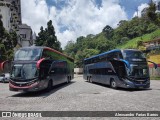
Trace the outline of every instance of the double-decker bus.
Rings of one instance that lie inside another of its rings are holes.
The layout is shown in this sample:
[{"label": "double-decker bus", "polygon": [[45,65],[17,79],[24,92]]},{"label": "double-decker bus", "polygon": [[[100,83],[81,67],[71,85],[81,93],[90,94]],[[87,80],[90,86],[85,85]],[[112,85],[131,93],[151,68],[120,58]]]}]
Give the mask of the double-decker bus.
[{"label": "double-decker bus", "polygon": [[71,58],[53,49],[46,47],[25,47],[20,49],[15,53],[14,60],[12,63],[11,71],[11,75],[9,83],[9,89],[12,91],[23,91],[27,92],[34,91],[38,91],[44,89],[51,90],[52,86],[54,86],[65,82],[69,82],[73,79],[74,75],[74,60]]},{"label": "double-decker bus", "polygon": [[[142,52],[138,50],[132,49],[128,49],[122,50],[116,49],[88,58],[84,59],[84,71],[83,78],[88,81],[91,82],[95,82],[104,84],[109,85],[114,89],[118,87],[127,88],[149,88],[150,86],[150,78],[149,73],[148,62]],[[154,62],[155,67],[156,69],[156,65]]]}]

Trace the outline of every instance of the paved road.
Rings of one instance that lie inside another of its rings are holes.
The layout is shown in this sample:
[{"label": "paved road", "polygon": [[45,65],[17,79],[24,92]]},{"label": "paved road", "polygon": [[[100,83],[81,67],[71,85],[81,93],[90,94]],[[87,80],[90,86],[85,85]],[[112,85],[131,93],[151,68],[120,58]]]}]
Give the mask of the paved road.
[{"label": "paved road", "polygon": [[[0,83],[0,111],[5,111],[3,110],[10,111],[45,111],[160,111],[160,81],[156,81],[152,80],[151,83],[151,89],[145,90],[130,90],[122,89],[114,90],[110,88],[107,86],[85,82],[82,77],[83,76],[76,76],[74,80],[69,84],[64,84],[60,86],[55,87],[51,92],[47,92],[43,91],[36,93],[25,93],[13,92],[9,91],[7,83]],[[145,118],[141,118],[145,120],[147,119]],[[112,119],[116,119],[114,118],[109,118]],[[120,118],[116,118],[117,120]],[[126,118],[122,118],[120,119],[124,119]],[[136,117],[135,120],[137,119]],[[147,118],[150,119],[152,118]]]}]

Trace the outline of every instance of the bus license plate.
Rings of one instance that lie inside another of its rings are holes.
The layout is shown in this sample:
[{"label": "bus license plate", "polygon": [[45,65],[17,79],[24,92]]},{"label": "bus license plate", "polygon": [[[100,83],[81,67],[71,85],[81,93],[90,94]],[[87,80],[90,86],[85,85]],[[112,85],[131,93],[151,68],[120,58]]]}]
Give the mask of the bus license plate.
[{"label": "bus license plate", "polygon": [[143,89],[143,87],[138,87],[141,89]]},{"label": "bus license plate", "polygon": [[20,92],[25,92],[22,90],[17,90]]}]

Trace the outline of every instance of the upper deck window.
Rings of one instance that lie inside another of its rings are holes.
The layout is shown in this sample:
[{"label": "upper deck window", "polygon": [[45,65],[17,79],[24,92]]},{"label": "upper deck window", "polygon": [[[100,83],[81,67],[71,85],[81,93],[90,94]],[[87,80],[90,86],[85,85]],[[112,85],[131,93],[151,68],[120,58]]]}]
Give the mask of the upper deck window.
[{"label": "upper deck window", "polygon": [[14,60],[39,60],[41,55],[41,49],[34,48],[36,49],[21,49],[17,51],[15,55]]},{"label": "upper deck window", "polygon": [[128,50],[123,50],[123,55],[124,59],[130,58],[134,58],[139,59],[145,58],[144,54],[140,51]]}]

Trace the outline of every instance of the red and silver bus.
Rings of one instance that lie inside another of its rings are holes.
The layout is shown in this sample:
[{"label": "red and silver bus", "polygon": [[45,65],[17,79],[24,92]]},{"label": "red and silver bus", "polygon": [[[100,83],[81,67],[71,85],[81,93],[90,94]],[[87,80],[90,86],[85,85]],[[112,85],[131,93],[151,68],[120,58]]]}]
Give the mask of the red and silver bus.
[{"label": "red and silver bus", "polygon": [[33,46],[35,47],[25,47],[20,49],[15,53],[14,60],[12,63],[11,75],[9,83],[9,89],[12,91],[22,91],[26,92],[33,91],[37,91],[45,89],[51,90],[52,86],[54,86],[63,83],[69,83],[74,77],[74,60],[71,58],[53,49],[46,47],[37,47]]}]

